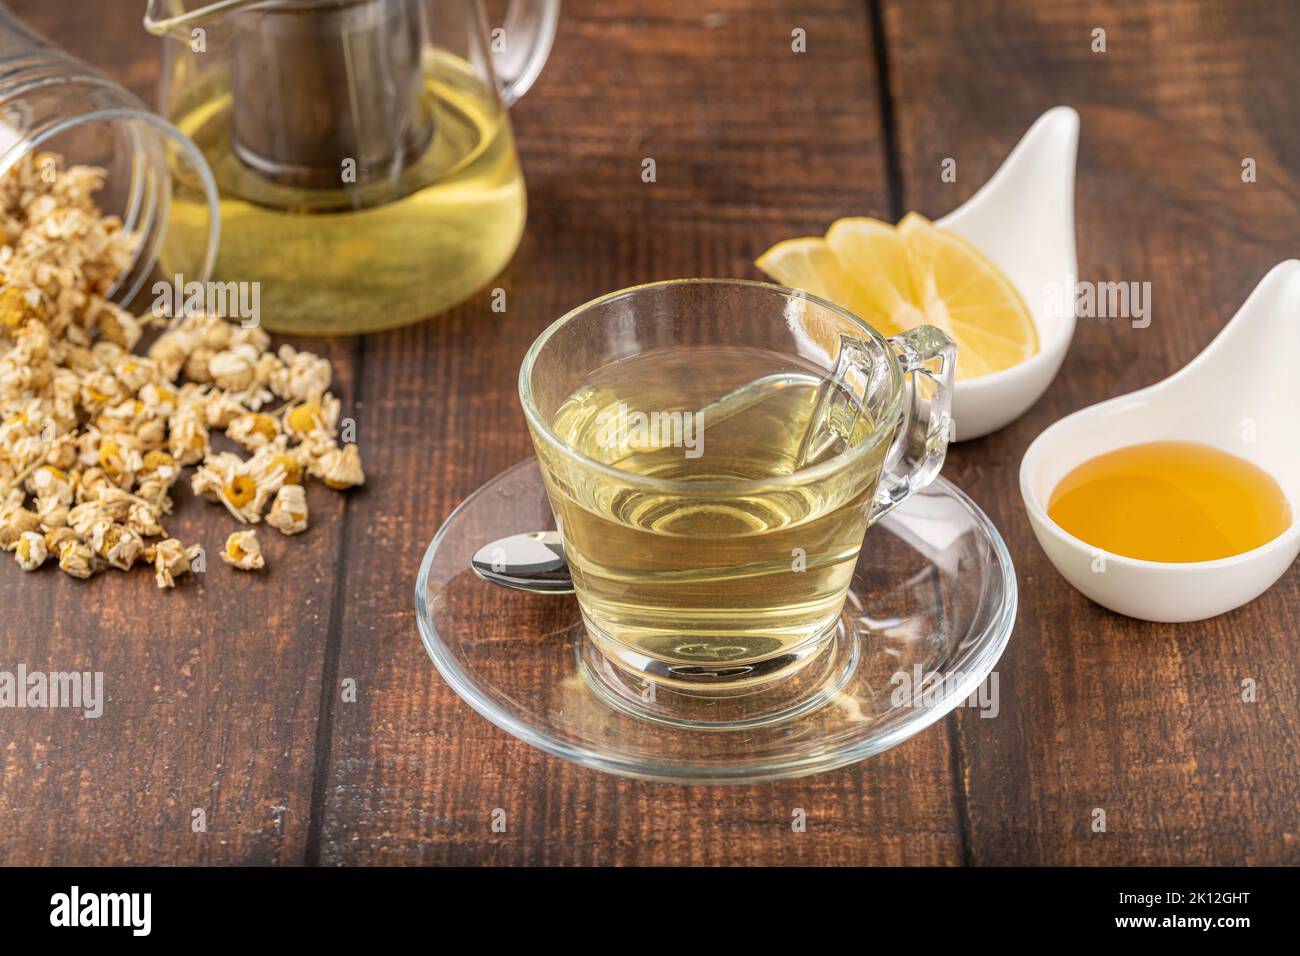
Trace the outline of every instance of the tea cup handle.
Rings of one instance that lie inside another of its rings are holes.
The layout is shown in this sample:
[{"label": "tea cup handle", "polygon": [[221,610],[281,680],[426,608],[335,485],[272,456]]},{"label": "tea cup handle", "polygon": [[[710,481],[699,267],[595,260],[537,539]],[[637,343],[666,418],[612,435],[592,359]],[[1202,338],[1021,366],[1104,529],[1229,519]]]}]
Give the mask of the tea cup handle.
[{"label": "tea cup handle", "polygon": [[507,47],[496,59],[494,66],[501,85],[500,97],[507,109],[526,93],[541,72],[550,52],[556,32],[561,0],[511,0],[501,29]]},{"label": "tea cup handle", "polygon": [[957,354],[956,345],[948,336],[933,326],[919,326],[886,340],[895,350],[904,377],[901,418],[870,513],[869,522],[874,523],[915,492],[932,482],[943,466],[952,429],[951,402]]}]

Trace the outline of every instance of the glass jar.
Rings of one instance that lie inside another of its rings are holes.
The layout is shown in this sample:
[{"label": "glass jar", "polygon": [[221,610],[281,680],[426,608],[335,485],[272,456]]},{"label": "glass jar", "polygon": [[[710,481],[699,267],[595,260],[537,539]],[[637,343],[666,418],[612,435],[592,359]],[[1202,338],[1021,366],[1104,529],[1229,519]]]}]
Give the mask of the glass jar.
[{"label": "glass jar", "polygon": [[[88,64],[64,52],[22,22],[0,2],[0,177],[32,154],[51,152],[61,155],[68,165],[84,164],[105,169],[105,186],[94,196],[103,213],[119,217],[125,229],[140,235],[134,260],[107,296],[118,305],[140,312],[154,281],[173,278],[172,272],[182,272],[186,281],[206,282],[210,278],[219,241],[217,187],[201,151],[175,127],[148,109],[139,98]],[[199,229],[171,229],[170,211],[175,200],[183,195],[204,211]],[[165,276],[159,269],[164,261],[169,269]]]}]

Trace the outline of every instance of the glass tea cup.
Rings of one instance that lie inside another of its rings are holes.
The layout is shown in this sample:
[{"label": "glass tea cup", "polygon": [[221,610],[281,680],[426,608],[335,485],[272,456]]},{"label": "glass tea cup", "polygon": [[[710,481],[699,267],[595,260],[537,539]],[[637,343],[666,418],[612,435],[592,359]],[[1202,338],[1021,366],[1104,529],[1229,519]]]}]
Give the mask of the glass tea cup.
[{"label": "glass tea cup", "polygon": [[685,700],[753,697],[778,683],[787,689],[778,710],[825,682],[836,665],[829,652],[867,527],[937,475],[946,454],[955,345],[933,327],[920,327],[888,339],[842,308],[803,293],[764,283],[736,280],[689,279],[642,285],[597,298],[557,320],[534,342],[521,365],[520,395],[590,641],[584,653],[589,670],[635,708],[681,709]]}]

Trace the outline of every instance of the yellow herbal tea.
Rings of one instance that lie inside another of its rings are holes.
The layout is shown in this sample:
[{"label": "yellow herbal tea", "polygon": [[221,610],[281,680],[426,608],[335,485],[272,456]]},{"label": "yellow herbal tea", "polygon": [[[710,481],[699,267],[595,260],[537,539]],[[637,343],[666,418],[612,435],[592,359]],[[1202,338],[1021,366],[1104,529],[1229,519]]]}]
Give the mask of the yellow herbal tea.
[{"label": "yellow herbal tea", "polygon": [[[505,110],[467,62],[441,51],[426,64],[421,105],[434,132],[423,152],[392,182],[381,183],[384,201],[366,205],[367,189],[308,189],[271,181],[243,162],[232,149],[232,94],[227,86],[197,86],[174,106],[172,120],[200,148],[212,169],[220,192],[221,241],[213,278],[217,282],[260,282],[262,324],[273,331],[306,334],[356,333],[394,326],[443,311],[479,290],[507,264],[521,238],[525,220],[525,188]],[[207,230],[207,207],[188,193],[178,193],[170,211],[174,227],[183,235]],[[163,249],[162,264],[166,277],[172,274],[169,251]]]},{"label": "yellow herbal tea", "polygon": [[[557,407],[550,424],[556,436],[573,451],[615,469],[608,473],[541,440],[537,446],[584,616],[599,646],[621,659],[640,654],[660,662],[679,677],[698,671],[734,678],[737,686],[773,676],[754,662],[788,667],[791,652],[825,635],[835,625],[853,574],[889,438],[864,413],[846,439],[848,448],[870,439],[879,446],[846,465],[819,469],[803,482],[763,484],[797,474],[800,446],[826,378],[825,370],[757,348],[714,345],[657,349],[622,360],[595,371]],[[696,416],[698,411],[739,387],[745,399],[724,414]],[[687,484],[659,490],[634,481],[646,477]],[[762,375],[781,363],[787,370],[779,376]]]},{"label": "yellow herbal tea", "polygon": [[[925,325],[886,340],[851,314],[799,291],[739,280],[689,279],[652,283],[608,294],[562,316],[537,338],[521,365],[519,391],[589,639],[581,648],[585,676],[621,707],[694,726],[771,717],[815,701],[851,663],[836,635],[867,526],[934,479],[946,452],[955,345],[937,329]],[[727,699],[739,710],[714,707]]]},{"label": "yellow herbal tea", "polygon": [[1164,562],[1213,561],[1249,551],[1274,539],[1289,527],[1293,518],[1286,497],[1276,481],[1256,465],[1218,449],[1198,443],[1168,441],[1129,446],[1093,458],[1068,473],[1053,490],[1048,504],[1048,516],[1071,535],[1108,553],[1144,560]]}]

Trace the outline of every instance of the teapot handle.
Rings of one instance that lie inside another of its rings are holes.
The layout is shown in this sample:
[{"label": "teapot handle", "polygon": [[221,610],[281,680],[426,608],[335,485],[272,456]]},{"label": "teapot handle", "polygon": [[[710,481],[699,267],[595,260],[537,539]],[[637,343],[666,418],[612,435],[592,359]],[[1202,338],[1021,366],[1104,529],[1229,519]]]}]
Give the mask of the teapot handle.
[{"label": "teapot handle", "polygon": [[540,73],[550,52],[557,28],[560,0],[510,0],[501,35],[505,41],[505,48],[497,57],[494,65],[501,85],[501,99],[506,107],[511,106],[528,91]]}]

